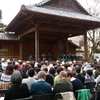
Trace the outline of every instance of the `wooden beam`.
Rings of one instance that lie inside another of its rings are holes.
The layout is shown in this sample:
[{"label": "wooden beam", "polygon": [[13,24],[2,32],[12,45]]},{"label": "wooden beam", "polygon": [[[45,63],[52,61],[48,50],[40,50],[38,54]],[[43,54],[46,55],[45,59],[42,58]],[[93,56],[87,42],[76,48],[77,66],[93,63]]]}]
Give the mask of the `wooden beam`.
[{"label": "wooden beam", "polygon": [[19,56],[20,60],[24,59],[22,57],[22,36],[20,39],[19,51],[20,49],[20,58]]},{"label": "wooden beam", "polygon": [[84,60],[87,60],[88,55],[86,54],[88,54],[87,45],[87,33],[85,33],[84,36]]},{"label": "wooden beam", "polygon": [[30,33],[36,30],[34,29],[36,28],[32,28],[27,31],[21,34],[20,37],[21,37]]},{"label": "wooden beam", "polygon": [[72,30],[65,28],[67,29],[63,29],[51,27],[40,27],[39,30],[42,31],[53,32],[64,33],[68,33],[77,34],[75,33],[79,34],[77,33],[81,34],[79,33],[84,34],[85,30],[84,31],[74,30],[72,28]]}]

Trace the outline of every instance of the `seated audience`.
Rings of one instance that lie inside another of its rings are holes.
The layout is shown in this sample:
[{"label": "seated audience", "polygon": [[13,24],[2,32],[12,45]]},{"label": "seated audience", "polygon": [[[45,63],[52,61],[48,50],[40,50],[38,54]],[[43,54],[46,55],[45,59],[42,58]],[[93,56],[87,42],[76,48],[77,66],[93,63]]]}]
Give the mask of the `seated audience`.
[{"label": "seated audience", "polygon": [[33,76],[34,76],[34,69],[32,68],[31,67],[28,71],[28,78],[23,79],[22,82],[22,83],[26,83],[28,86],[29,89],[31,85],[31,84],[37,81],[36,80]]},{"label": "seated audience", "polygon": [[11,81],[12,85],[11,88],[8,89],[5,95],[5,96],[4,100],[9,100],[21,98],[25,98],[30,96],[29,93],[28,87],[26,83],[21,84],[22,80],[22,77],[19,71],[15,71],[12,75],[11,77]]},{"label": "seated audience", "polygon": [[57,83],[61,80],[60,79],[59,73],[63,70],[63,68],[59,66],[59,68],[58,66],[56,70],[57,74],[54,79],[54,87],[56,84]]},{"label": "seated audience", "polygon": [[7,63],[4,59],[1,63],[2,67],[3,72],[5,70],[6,70],[8,64]]},{"label": "seated audience", "polygon": [[29,90],[31,96],[32,95],[36,95],[47,94],[52,92],[52,88],[50,84],[45,81],[46,79],[46,74],[47,76],[46,72],[42,71],[38,72],[38,81],[32,84]]},{"label": "seated audience", "polygon": [[75,78],[73,77],[71,72],[69,70],[68,74],[68,78],[67,76],[68,81],[70,81],[72,83],[73,87],[73,91],[75,95],[76,99],[77,98],[76,91],[82,89],[84,89],[84,86],[81,81],[77,78]]},{"label": "seated audience", "polygon": [[98,65],[96,66],[95,75],[95,80],[100,74],[100,65]]},{"label": "seated audience", "polygon": [[97,99],[95,100],[100,100],[100,74],[96,79],[96,83],[97,95]]},{"label": "seated audience", "polygon": [[1,77],[1,81],[6,82],[10,82],[13,71],[14,73],[14,69],[13,65],[8,65],[5,71],[2,73]]},{"label": "seated audience", "polygon": [[56,83],[56,85],[54,87],[52,94],[53,98],[54,98],[56,93],[67,92],[73,92],[73,88],[72,83],[70,83],[67,79],[67,71],[62,71],[59,73],[60,81],[61,82]]},{"label": "seated audience", "polygon": [[[86,77],[84,84],[92,82],[95,82],[95,80],[93,76],[93,70],[87,70],[86,73],[85,79]],[[89,87],[86,85],[83,86],[89,88],[92,96],[90,100],[94,100],[95,98],[95,93],[96,95],[95,90],[95,85],[90,85]]]},{"label": "seated audience", "polygon": [[1,76],[3,72],[1,63],[0,66],[0,79],[1,81]]},{"label": "seated audience", "polygon": [[14,71],[20,71],[18,69],[18,65],[14,65]]},{"label": "seated audience", "polygon": [[23,79],[25,78],[29,78],[28,77],[27,73],[26,75],[27,71],[27,70],[24,66],[23,69],[22,67],[20,71]]},{"label": "seated audience", "polygon": [[85,77],[82,73],[81,75],[81,66],[77,65],[76,64],[75,69],[76,73],[75,78],[78,78],[82,83],[83,85],[85,81]]},{"label": "seated audience", "polygon": [[93,71],[91,70],[87,70],[86,72],[85,79],[85,83],[88,82],[95,82],[95,80],[93,76]]},{"label": "seated audience", "polygon": [[38,67],[34,68],[35,75],[34,76],[34,77],[37,81],[38,79],[38,75],[37,77],[39,70],[40,72],[40,68]]},{"label": "seated audience", "polygon": [[46,74],[46,80],[45,81],[50,84],[51,84],[52,87],[54,83],[54,79],[52,75],[48,73],[48,69],[46,65],[42,65],[41,70],[46,72],[47,76]]}]

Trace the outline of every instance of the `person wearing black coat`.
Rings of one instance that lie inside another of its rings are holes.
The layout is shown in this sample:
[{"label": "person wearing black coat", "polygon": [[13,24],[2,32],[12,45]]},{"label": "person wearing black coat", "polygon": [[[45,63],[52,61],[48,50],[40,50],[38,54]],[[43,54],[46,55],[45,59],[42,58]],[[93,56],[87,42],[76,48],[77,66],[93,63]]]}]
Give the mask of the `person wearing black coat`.
[{"label": "person wearing black coat", "polygon": [[8,89],[5,95],[4,100],[9,100],[21,98],[25,98],[30,96],[27,84],[25,83],[22,84],[21,81],[22,83],[22,77],[19,71],[15,71],[12,75],[11,78],[11,82],[12,84],[11,88]]}]

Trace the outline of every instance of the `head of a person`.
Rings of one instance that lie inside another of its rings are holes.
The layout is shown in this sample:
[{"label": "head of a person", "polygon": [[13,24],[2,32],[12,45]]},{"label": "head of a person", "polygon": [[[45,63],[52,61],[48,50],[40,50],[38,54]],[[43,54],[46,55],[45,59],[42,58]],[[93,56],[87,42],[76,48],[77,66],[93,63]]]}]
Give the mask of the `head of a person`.
[{"label": "head of a person", "polygon": [[81,67],[78,65],[76,65],[75,68],[76,73],[80,73],[81,71]]},{"label": "head of a person", "polygon": [[31,77],[35,76],[34,75],[34,70],[35,69],[31,68],[28,70],[28,75]]},{"label": "head of a person", "polygon": [[96,69],[99,70],[100,70],[100,65],[96,65]]},{"label": "head of a person", "polygon": [[14,69],[13,65],[8,65],[6,68],[5,73],[9,75],[11,75],[13,73]]},{"label": "head of a person", "polygon": [[73,76],[72,72],[70,71],[68,71],[67,74],[67,80],[70,81],[70,80]]},{"label": "head of a person", "polygon": [[55,75],[55,68],[51,67],[49,71],[50,74]]},{"label": "head of a person", "polygon": [[57,67],[56,71],[58,74],[64,69],[62,67]]},{"label": "head of a person", "polygon": [[67,71],[64,70],[59,73],[60,79],[60,80],[67,79]]},{"label": "head of a person", "polygon": [[35,75],[37,75],[40,70],[40,69],[41,68],[37,67],[33,70],[35,71]]},{"label": "head of a person", "polygon": [[20,60],[18,60],[18,62],[21,66],[23,62]]},{"label": "head of a person", "polygon": [[20,72],[18,71],[16,71],[12,74],[11,79],[11,83],[14,84],[21,84],[22,80],[22,77]]},{"label": "head of a person", "polygon": [[17,70],[18,69],[18,65],[14,65],[14,69]]},{"label": "head of a person", "polygon": [[21,74],[24,75],[26,75],[27,70],[26,69],[24,66],[21,70]]},{"label": "head of a person", "polygon": [[64,66],[66,70],[70,65],[66,63],[61,65]]},{"label": "head of a person", "polygon": [[45,71],[47,74],[48,70],[48,69],[46,65],[42,65],[41,70],[41,71]]},{"label": "head of a person", "polygon": [[58,64],[62,63],[58,60],[56,62],[56,64],[60,65]]},{"label": "head of a person", "polygon": [[42,79],[46,80],[46,77],[47,75],[45,71],[39,71],[37,75],[38,77],[38,79]]},{"label": "head of a person", "polygon": [[86,73],[88,76],[92,76],[93,72],[92,70],[87,70]]}]

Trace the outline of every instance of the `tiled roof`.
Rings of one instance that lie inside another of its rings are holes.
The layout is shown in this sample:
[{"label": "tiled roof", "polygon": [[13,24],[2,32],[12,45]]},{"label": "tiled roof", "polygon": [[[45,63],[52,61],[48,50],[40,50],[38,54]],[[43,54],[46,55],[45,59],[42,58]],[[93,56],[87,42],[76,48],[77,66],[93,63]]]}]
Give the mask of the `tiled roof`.
[{"label": "tiled roof", "polygon": [[84,14],[80,12],[80,13],[75,11],[71,11],[70,9],[65,10],[65,9],[53,7],[38,7],[34,5],[30,5],[28,6],[24,6],[24,8],[32,11],[41,13],[53,15],[65,17],[70,18],[79,19],[91,21],[95,21],[100,22],[100,19],[97,17]]},{"label": "tiled roof", "polygon": [[41,7],[50,1],[52,0],[42,0],[41,2],[31,5],[25,6],[27,5],[22,5],[21,8],[28,8],[29,6],[29,8],[33,6],[40,7]]},{"label": "tiled roof", "polygon": [[2,33],[0,33],[0,40],[19,40],[19,36],[14,34]]},{"label": "tiled roof", "polygon": [[[36,4],[35,5],[35,6],[40,7],[53,0],[44,0]],[[82,9],[86,12],[88,13],[88,11],[87,11],[85,7],[84,9],[84,6],[80,4],[78,0],[74,0],[74,2],[76,2],[81,8]]]},{"label": "tiled roof", "polygon": [[80,7],[88,13],[89,13],[86,9],[88,8],[86,8],[81,4],[80,4],[79,0],[75,0]]},{"label": "tiled roof", "polygon": [[44,0],[40,2],[34,5],[38,6],[42,6],[52,0]]}]

